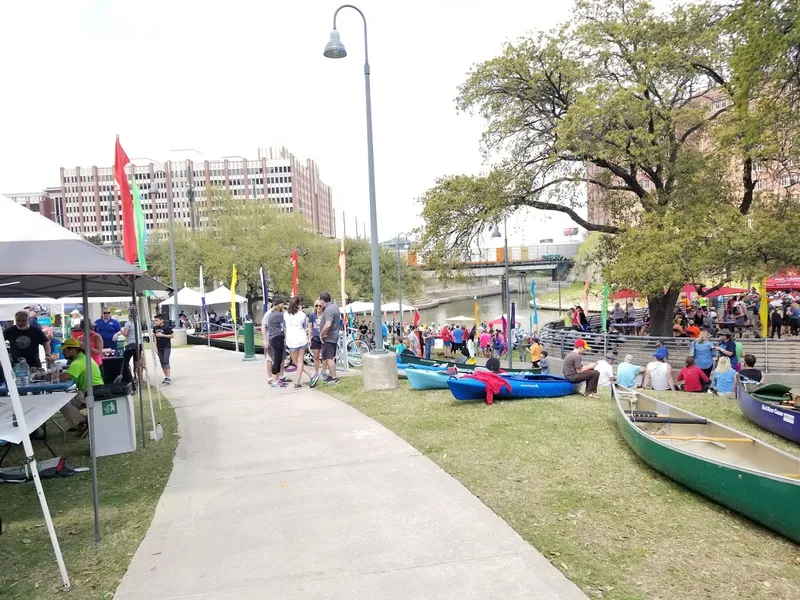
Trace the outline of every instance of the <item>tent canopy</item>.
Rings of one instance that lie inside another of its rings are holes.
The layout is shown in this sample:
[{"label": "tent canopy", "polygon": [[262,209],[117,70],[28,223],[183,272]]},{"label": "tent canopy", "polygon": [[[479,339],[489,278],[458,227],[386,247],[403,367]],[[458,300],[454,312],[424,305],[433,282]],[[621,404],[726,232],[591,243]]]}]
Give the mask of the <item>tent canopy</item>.
[{"label": "tent canopy", "polygon": [[474,322],[476,318],[468,316],[461,315],[454,317],[452,317],[445,319],[448,322]]},{"label": "tent canopy", "polygon": [[341,312],[346,314],[350,314],[351,310],[353,314],[372,314],[374,306],[372,302],[355,301],[342,307]]},{"label": "tent canopy", "polygon": [[768,291],[786,290],[793,289],[800,289],[800,274],[797,269],[790,269],[766,280],[766,286]]},{"label": "tent canopy", "polygon": [[[508,317],[505,314],[501,316],[488,322],[489,327],[494,327],[502,324],[502,319]],[[520,324],[520,320],[516,318],[515,319],[515,324]]]},{"label": "tent canopy", "polygon": [[[383,304],[382,303],[381,310],[384,313],[395,312],[399,311],[400,307],[398,302],[391,302]],[[412,312],[416,310],[415,307],[409,304],[403,303],[402,308],[404,312]]]},{"label": "tent canopy", "polygon": [[[175,299],[177,296],[179,306],[202,307],[202,297],[200,293],[188,287],[184,287],[175,295],[174,295],[160,304],[165,305],[171,305],[175,304]],[[231,300],[228,296],[228,302]]]},{"label": "tent canopy", "polygon": [[641,294],[633,290],[629,289],[624,289],[614,293],[609,297],[613,300],[628,299],[632,299],[637,298],[641,296]]},{"label": "tent canopy", "polygon": [[705,298],[714,298],[724,296],[736,295],[748,292],[748,290],[742,288],[722,287],[717,290],[708,294]]},{"label": "tent canopy", "polygon": [[[207,306],[223,304],[230,304],[231,300],[231,290],[223,285],[218,288],[206,294],[205,298]],[[238,303],[246,302],[246,298],[237,294],[234,300]],[[184,304],[179,294],[178,300],[180,304]]]}]

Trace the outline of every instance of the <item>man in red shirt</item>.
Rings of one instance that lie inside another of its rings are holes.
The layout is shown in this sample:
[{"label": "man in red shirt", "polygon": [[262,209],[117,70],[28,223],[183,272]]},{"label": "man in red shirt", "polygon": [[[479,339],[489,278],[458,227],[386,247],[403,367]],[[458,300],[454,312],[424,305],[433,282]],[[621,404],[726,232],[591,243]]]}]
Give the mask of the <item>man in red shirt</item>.
[{"label": "man in red shirt", "polygon": [[677,380],[679,382],[684,381],[683,391],[688,392],[706,392],[709,386],[709,379],[705,372],[694,364],[694,357],[688,356],[685,362],[686,366],[679,372]]}]

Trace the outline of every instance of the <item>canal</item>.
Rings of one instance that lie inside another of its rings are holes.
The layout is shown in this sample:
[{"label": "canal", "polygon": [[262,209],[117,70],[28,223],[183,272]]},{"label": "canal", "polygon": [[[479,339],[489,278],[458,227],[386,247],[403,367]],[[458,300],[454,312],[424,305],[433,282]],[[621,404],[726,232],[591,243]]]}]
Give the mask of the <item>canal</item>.
[{"label": "canal", "polygon": [[[465,299],[442,304],[433,308],[420,310],[421,321],[426,324],[432,322],[438,325],[446,323],[446,319],[458,316],[473,316],[473,299]],[[505,313],[502,295],[497,295],[478,297],[480,309],[480,321],[487,322],[494,319]],[[516,303],[516,317],[525,330],[529,329],[530,317],[533,312],[529,305],[530,296],[523,294],[512,294],[511,300]],[[540,327],[548,322],[558,320],[559,315],[557,310],[546,310],[538,309],[538,319]],[[409,320],[408,315],[405,320]]]}]

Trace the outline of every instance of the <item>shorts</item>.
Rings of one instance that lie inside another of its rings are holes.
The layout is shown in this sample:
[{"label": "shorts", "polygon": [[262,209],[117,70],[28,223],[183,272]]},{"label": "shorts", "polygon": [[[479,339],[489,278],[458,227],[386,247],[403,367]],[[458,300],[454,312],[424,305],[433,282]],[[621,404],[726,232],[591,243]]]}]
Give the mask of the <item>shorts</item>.
[{"label": "shorts", "polygon": [[335,359],[338,345],[336,342],[323,342],[321,350],[321,358],[324,360],[331,360]]},{"label": "shorts", "polygon": [[158,356],[162,369],[166,368],[170,368],[169,362],[171,351],[171,347],[164,348],[157,348],[157,352]]},{"label": "shorts", "polygon": [[312,338],[311,342],[311,346],[310,346],[312,350],[319,350],[322,348],[322,344],[321,340],[316,338]]}]

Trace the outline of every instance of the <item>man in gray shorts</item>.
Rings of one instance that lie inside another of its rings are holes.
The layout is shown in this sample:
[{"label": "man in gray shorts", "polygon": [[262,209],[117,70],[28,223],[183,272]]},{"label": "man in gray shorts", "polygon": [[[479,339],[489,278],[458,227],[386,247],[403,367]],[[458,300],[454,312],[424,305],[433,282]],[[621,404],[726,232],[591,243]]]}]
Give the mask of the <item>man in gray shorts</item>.
[{"label": "man in gray shorts", "polygon": [[[335,384],[340,383],[336,375],[336,356],[339,338],[340,323],[341,319],[340,310],[338,306],[332,299],[330,293],[324,291],[320,293],[319,298],[324,306],[324,311],[321,318],[320,333],[320,338],[322,342],[320,357],[323,363],[323,372],[326,365],[329,377],[326,383]],[[315,375],[310,382],[310,386],[314,387],[317,383],[319,377]]]}]

